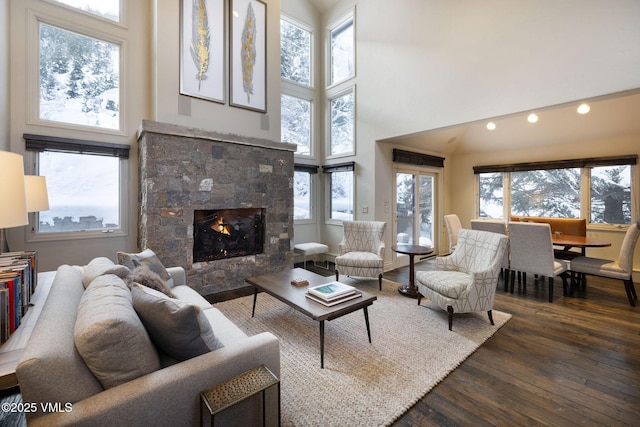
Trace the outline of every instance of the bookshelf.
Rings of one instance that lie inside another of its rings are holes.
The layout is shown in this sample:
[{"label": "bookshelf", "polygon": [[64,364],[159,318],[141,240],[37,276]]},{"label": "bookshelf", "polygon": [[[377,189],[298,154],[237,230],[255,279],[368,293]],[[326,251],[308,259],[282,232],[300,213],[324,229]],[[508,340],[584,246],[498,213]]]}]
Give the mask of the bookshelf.
[{"label": "bookshelf", "polygon": [[31,305],[22,319],[20,326],[11,335],[8,340],[0,345],[0,390],[10,388],[18,385],[17,377],[15,373],[17,365],[22,355],[49,293],[56,271],[38,273],[37,286],[30,300]]}]

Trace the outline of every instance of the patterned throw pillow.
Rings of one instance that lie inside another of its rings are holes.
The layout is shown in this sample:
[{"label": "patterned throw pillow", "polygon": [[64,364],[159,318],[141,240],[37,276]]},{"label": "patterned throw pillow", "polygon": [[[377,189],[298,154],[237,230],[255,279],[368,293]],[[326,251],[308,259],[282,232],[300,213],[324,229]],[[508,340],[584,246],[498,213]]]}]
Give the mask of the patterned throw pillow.
[{"label": "patterned throw pillow", "polygon": [[117,252],[118,263],[127,267],[131,270],[139,266],[143,265],[147,267],[152,271],[160,276],[170,288],[174,286],[173,279],[155,253],[150,249],[146,249],[138,254],[122,252]]}]

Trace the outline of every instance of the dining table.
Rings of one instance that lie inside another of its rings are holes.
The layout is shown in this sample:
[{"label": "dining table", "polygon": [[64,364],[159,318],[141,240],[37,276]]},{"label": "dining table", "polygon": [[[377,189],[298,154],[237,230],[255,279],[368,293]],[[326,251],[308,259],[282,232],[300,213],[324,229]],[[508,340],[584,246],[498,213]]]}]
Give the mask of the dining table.
[{"label": "dining table", "polygon": [[[606,241],[585,236],[568,235],[563,233],[556,232],[552,234],[552,244],[556,246],[562,246],[562,248],[555,257],[562,258],[573,248],[579,248],[581,256],[586,256],[586,248],[607,247],[611,246],[611,242]],[[576,287],[582,287],[586,286],[586,274],[576,274],[571,273],[571,283],[568,291],[568,295],[572,295]]]},{"label": "dining table", "polygon": [[570,235],[562,233],[556,232],[552,234],[552,244],[556,246],[563,246],[562,252],[565,253],[574,248],[580,248],[582,256],[585,256],[587,248],[603,247],[607,247],[611,246],[611,242],[606,241],[585,236]]}]

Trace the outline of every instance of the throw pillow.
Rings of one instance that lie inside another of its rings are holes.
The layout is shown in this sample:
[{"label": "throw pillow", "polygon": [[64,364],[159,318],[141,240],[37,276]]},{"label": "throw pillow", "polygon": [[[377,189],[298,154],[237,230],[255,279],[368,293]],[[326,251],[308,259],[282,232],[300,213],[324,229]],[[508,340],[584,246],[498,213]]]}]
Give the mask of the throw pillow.
[{"label": "throw pillow", "polygon": [[131,270],[138,266],[143,265],[147,266],[152,271],[159,275],[167,284],[170,288],[174,286],[173,279],[160,260],[154,252],[150,249],[145,249],[144,251],[135,254],[133,253],[117,252],[118,263],[127,267]]},{"label": "throw pillow", "polygon": [[149,269],[148,267],[141,265],[132,270],[126,278],[127,285],[131,288],[134,282],[156,290],[170,297],[174,298],[174,295],[171,290],[159,275]]},{"label": "throw pillow", "polygon": [[130,291],[123,280],[114,275],[103,275],[96,278],[85,290],[79,303],[74,331],[74,343],[83,360],[105,389],[113,387],[160,369],[159,357],[141,321],[133,308]]},{"label": "throw pillow", "polygon": [[224,346],[215,336],[206,316],[199,307],[193,304],[168,297],[160,292],[134,283],[131,289],[133,304],[135,309],[157,347],[171,357],[180,361],[189,359]]},{"label": "throw pillow", "polygon": [[109,274],[114,274],[121,278],[125,278],[129,274],[130,270],[126,266],[115,264],[111,259],[104,257],[97,257],[92,260],[87,265],[82,268],[83,279],[83,285],[85,290],[93,280],[100,275]]}]

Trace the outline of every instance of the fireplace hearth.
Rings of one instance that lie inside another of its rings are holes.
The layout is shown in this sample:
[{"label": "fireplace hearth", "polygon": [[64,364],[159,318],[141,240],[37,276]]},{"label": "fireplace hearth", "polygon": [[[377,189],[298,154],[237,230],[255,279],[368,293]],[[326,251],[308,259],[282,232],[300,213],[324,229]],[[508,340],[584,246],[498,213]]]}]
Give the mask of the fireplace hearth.
[{"label": "fireplace hearth", "polygon": [[263,253],[264,233],[263,209],[245,208],[243,209],[201,210],[194,210],[194,235],[193,258],[194,262],[204,262],[228,258],[239,257]]}]

